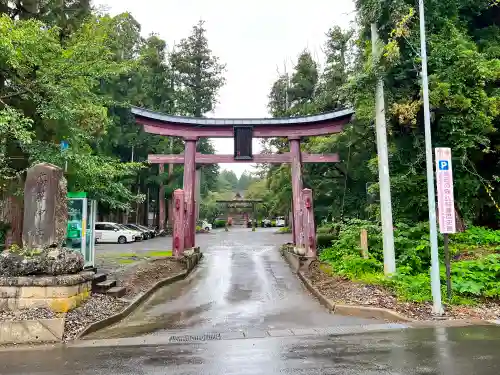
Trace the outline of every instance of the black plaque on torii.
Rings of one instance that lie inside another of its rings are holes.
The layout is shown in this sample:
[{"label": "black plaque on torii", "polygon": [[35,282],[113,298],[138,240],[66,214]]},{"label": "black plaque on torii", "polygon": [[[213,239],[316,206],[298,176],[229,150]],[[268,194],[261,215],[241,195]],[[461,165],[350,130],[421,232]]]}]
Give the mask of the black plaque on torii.
[{"label": "black plaque on torii", "polygon": [[253,158],[252,150],[253,126],[241,126],[237,125],[239,126],[234,126],[234,160],[252,160]]}]

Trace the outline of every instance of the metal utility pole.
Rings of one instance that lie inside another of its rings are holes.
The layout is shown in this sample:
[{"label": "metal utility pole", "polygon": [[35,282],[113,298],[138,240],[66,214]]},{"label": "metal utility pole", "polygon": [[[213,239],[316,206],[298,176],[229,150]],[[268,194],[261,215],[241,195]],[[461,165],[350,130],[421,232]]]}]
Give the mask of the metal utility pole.
[{"label": "metal utility pole", "polygon": [[438,246],[437,235],[436,208],[434,184],[434,176],[431,133],[430,112],[428,82],[427,59],[424,8],[424,4],[423,0],[419,0],[420,36],[421,41],[422,83],[424,111],[425,140],[426,158],[427,180],[430,240],[431,250],[431,288],[433,299],[433,313],[437,315],[442,315],[443,313],[441,294]]},{"label": "metal utility pole", "polygon": [[[393,229],[392,210],[390,187],[386,127],[385,111],[383,77],[378,77],[376,87],[375,110],[375,117],[378,163],[379,177],[380,199],[383,240],[384,272],[387,275],[394,274],[396,270]],[[379,57],[380,53],[378,32],[376,23],[371,23],[372,53],[373,57]]]}]

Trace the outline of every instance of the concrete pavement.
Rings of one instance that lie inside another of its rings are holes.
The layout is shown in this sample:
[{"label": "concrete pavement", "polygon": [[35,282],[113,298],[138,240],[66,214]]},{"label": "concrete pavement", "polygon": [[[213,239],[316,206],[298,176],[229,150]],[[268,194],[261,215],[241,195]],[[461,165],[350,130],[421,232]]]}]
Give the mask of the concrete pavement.
[{"label": "concrete pavement", "polygon": [[117,325],[92,335],[91,338],[128,337],[148,334],[165,335],[180,331],[201,332],[255,331],[284,330],[299,328],[326,327],[379,323],[379,321],[332,315],[311,296],[281,257],[277,249],[279,245],[291,239],[289,235],[275,234],[275,229],[258,229],[256,233],[246,228],[234,228],[227,232],[220,232],[198,236],[197,241],[205,255],[197,270],[187,279],[159,291],[144,305],[132,315]]}]

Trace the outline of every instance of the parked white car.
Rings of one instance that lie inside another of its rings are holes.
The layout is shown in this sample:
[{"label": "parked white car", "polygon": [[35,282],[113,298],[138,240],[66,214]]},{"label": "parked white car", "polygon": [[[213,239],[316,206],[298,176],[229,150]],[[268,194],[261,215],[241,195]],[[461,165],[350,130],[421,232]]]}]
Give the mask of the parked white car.
[{"label": "parked white car", "polygon": [[284,227],[285,225],[285,218],[283,217],[277,217],[276,220],[276,227]]},{"label": "parked white car", "polygon": [[129,242],[134,242],[137,236],[142,236],[137,232],[127,229],[116,223],[108,222],[96,222],[95,225],[95,239],[96,243],[116,243],[123,244]]},{"label": "parked white car", "polygon": [[212,224],[209,223],[205,220],[203,220],[198,223],[198,224],[200,227],[206,231],[211,231],[212,229]]}]

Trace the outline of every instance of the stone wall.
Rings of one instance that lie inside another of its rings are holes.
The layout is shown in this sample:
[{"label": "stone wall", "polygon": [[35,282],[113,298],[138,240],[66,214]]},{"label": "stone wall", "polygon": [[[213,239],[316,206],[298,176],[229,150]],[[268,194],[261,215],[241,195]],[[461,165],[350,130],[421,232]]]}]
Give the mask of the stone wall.
[{"label": "stone wall", "polygon": [[38,308],[43,307],[48,308],[55,312],[67,312],[77,307],[90,296],[94,272],[85,271],[75,275],[50,276],[46,277],[37,276],[15,277],[0,277],[0,310],[17,310],[29,308]]}]

